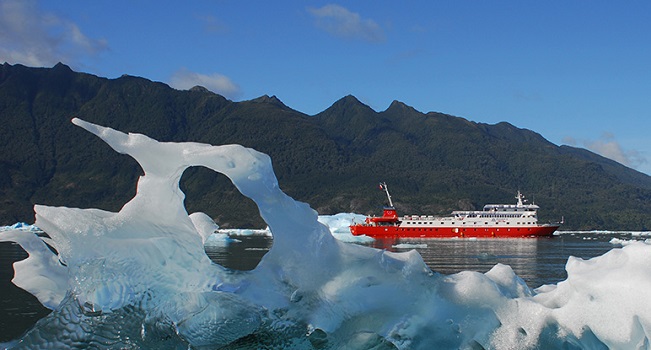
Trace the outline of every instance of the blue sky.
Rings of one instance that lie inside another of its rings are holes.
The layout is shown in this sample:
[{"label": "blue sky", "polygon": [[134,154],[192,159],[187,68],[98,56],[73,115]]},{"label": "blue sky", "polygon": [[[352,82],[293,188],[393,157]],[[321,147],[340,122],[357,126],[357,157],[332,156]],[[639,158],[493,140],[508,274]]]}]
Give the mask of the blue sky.
[{"label": "blue sky", "polygon": [[472,121],[493,124],[503,121],[541,133],[550,142],[586,148],[651,175],[651,20],[651,1],[533,1],[521,0],[481,1],[366,1],[344,2],[297,1],[106,1],[0,1],[0,62],[48,68],[60,61],[79,71],[113,79],[126,74],[163,82],[182,90],[199,84],[236,102],[273,94],[292,108],[308,114],[318,113],[349,93],[379,112],[387,108],[393,100],[399,100],[423,112],[436,111],[463,117]]}]

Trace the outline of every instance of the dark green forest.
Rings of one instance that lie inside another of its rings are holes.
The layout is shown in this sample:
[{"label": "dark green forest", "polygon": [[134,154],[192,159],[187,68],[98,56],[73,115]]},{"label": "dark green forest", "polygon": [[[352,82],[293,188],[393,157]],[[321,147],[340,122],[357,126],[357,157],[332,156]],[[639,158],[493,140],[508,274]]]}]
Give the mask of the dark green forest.
[{"label": "dark green forest", "polygon": [[[63,63],[50,68],[36,68],[5,64],[0,67],[0,223],[34,222],[33,204],[87,208],[92,207],[116,211],[134,195],[141,170],[133,159],[115,152],[99,139],[69,122],[74,117],[127,132],[143,133],[160,141],[190,141],[214,144],[242,144],[270,155],[282,189],[293,198],[308,203],[321,214],[345,212],[379,214],[386,198],[376,185],[382,180],[389,184],[396,208],[403,214],[445,214],[458,209],[478,209],[488,203],[514,203],[518,189],[541,207],[540,222],[566,220],[563,229],[651,230],[651,177],[583,149],[550,143],[537,133],[504,122],[493,125],[473,122],[463,118],[435,112],[423,113],[395,100],[386,111],[376,112],[352,96],[345,96],[320,114],[308,115],[292,109],[273,96],[264,96],[250,101],[234,102],[200,87],[185,91],[175,90],[165,84],[131,76],[109,79],[73,71]],[[186,194],[186,206],[189,212],[202,211],[213,217],[221,227],[265,227],[254,204],[239,193],[226,177],[203,168],[191,168],[183,175],[181,186]]]}]

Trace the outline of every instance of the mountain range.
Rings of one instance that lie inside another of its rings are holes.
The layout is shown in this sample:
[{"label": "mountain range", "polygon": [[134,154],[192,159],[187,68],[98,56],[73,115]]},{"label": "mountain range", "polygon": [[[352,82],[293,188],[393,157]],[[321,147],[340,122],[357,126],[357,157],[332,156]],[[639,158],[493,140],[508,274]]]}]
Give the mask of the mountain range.
[{"label": "mountain range", "polygon": [[[236,103],[201,87],[179,92],[165,84],[127,75],[113,80],[75,71],[61,63],[51,68],[34,68],[4,63],[0,68],[0,224],[34,221],[33,204],[88,208],[92,207],[116,211],[135,194],[137,179],[143,172],[133,159],[115,152],[94,136],[69,123],[75,117],[126,132],[142,133],[161,141],[190,141],[214,144],[238,143],[270,155],[281,187],[292,198],[308,203],[321,214],[348,212],[379,215],[386,198],[376,185],[382,181],[387,182],[399,214],[445,215],[453,210],[479,209],[489,203],[514,203],[518,189],[540,206],[540,222],[566,220],[563,229],[651,230],[651,177],[584,149],[553,144],[536,133],[505,122],[491,125],[437,112],[422,113],[399,101],[394,101],[386,110],[378,112],[351,96],[345,96],[317,115],[308,115],[290,108],[273,95]],[[183,176],[181,182],[189,212],[204,211],[223,227],[264,227],[255,205],[237,191],[227,178],[203,168],[190,168]]]}]

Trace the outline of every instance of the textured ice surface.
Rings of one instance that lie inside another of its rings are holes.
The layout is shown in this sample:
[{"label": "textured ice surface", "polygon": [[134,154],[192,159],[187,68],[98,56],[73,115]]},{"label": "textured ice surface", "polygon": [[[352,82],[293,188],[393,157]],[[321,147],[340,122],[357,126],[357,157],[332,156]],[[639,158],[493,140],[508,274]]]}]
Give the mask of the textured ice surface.
[{"label": "textured ice surface", "polygon": [[[52,238],[46,242],[57,250],[54,254],[34,232],[16,229],[0,232],[0,240],[19,242],[27,251],[30,258],[15,264],[15,284],[31,292],[46,306],[54,310],[10,348],[216,348],[393,349],[442,349],[603,348],[626,349],[649,348],[651,313],[651,246],[636,241],[589,260],[570,258],[567,263],[568,279],[562,282],[532,290],[508,266],[499,264],[485,274],[468,271],[446,276],[429,270],[417,252],[393,253],[338,241],[307,204],[294,201],[280,190],[268,156],[238,145],[213,146],[199,143],[161,143],[140,134],[127,134],[76,119],[72,122],[98,136],[118,152],[134,157],[146,173],[138,181],[137,195],[118,212],[35,205],[36,224]],[[254,200],[273,237],[273,246],[254,270],[245,272],[231,271],[211,262],[203,250],[218,226],[203,213],[188,214],[183,205],[184,194],[178,189],[182,172],[190,166],[203,166],[227,176],[242,194]],[[336,227],[339,218],[321,218]]]}]

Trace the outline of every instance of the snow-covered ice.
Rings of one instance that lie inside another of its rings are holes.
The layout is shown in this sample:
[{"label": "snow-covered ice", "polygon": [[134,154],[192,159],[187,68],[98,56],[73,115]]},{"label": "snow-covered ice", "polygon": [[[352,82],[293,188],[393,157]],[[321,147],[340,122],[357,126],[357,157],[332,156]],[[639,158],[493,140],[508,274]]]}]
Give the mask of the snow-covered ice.
[{"label": "snow-covered ice", "polygon": [[[37,297],[47,307],[54,310],[19,340],[5,346],[16,348],[217,348],[229,345],[233,348],[364,349],[462,349],[591,348],[634,349],[651,347],[651,245],[633,241],[593,259],[569,258],[566,281],[532,290],[506,265],[498,264],[485,274],[468,271],[446,276],[430,270],[415,249],[400,254],[347,243],[332,237],[344,233],[349,217],[318,217],[314,209],[287,196],[279,187],[268,156],[238,145],[213,146],[199,143],[162,143],[140,134],[127,134],[76,119],[72,122],[99,137],[117,151],[134,157],[146,174],[139,179],[137,195],[118,212],[36,205],[36,225],[52,238],[42,238],[32,230],[13,228],[0,232],[0,240],[19,242],[30,256],[15,265],[14,283]],[[253,271],[231,271],[212,262],[205,254],[204,245],[226,240],[226,235],[203,213],[187,214],[178,182],[184,170],[192,166],[204,166],[227,176],[238,190],[255,202],[273,237],[273,245]],[[51,251],[45,243],[55,248],[58,254]]]}]

